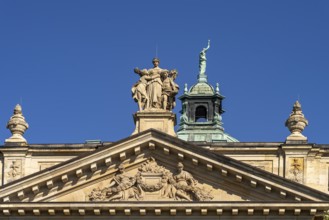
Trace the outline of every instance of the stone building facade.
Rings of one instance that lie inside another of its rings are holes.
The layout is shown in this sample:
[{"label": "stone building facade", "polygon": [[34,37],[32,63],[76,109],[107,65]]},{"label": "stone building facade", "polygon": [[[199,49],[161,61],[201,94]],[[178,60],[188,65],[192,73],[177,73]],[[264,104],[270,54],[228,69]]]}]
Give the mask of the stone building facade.
[{"label": "stone building facade", "polygon": [[[210,45],[200,52],[200,70],[197,83],[189,89],[185,85],[184,94],[180,97],[182,108],[177,134],[174,130],[176,118],[171,109],[176,105],[175,96],[178,91],[178,85],[174,83],[177,72],[164,70],[158,67],[159,59],[153,59],[154,68],[147,70],[134,70],[141,78],[132,89],[134,97],[139,106],[139,110],[135,115],[136,128],[131,136],[114,142],[90,142],[79,144],[28,144],[23,135],[28,127],[19,104],[15,110],[7,125],[13,136],[5,140],[5,144],[0,147],[0,186],[0,219],[174,219],[322,219],[329,208],[328,174],[329,168],[329,145],[309,144],[302,134],[303,129],[308,123],[301,110],[301,106],[297,101],[286,123],[291,132],[284,142],[240,142],[225,132],[221,122],[223,113],[222,104],[224,97],[220,94],[218,84],[215,89],[208,82],[205,70],[205,54]],[[158,96],[157,89],[162,92]]]}]

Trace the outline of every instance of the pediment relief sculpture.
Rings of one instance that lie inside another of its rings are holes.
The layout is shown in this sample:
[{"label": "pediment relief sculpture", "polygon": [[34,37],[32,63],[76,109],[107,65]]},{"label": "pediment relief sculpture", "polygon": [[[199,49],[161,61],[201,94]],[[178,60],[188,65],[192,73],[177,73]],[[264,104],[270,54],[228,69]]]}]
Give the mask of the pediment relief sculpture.
[{"label": "pediment relief sculpture", "polygon": [[[41,171],[4,185],[0,190],[1,194],[0,201],[8,202],[87,202],[91,204],[95,201],[113,202],[120,201],[191,201],[195,202],[202,201],[219,201],[223,202],[234,201],[272,201],[295,202],[322,201],[328,200],[328,195],[297,183],[264,171],[227,157],[211,153],[206,150],[172,137],[156,130],[150,130],[112,144],[83,156]],[[21,171],[16,168],[18,162],[14,165],[9,160],[5,168],[6,173],[15,169],[14,175]],[[287,172],[290,168],[292,174],[297,174],[297,169],[304,166],[297,166],[292,157]],[[118,169],[121,163],[123,166]]]},{"label": "pediment relief sculpture", "polygon": [[131,176],[126,173],[123,164],[119,166],[118,172],[107,187],[101,188],[94,188],[88,196],[90,201],[121,201],[134,200],[139,201],[162,200],[169,201],[167,200],[190,201],[210,201],[214,198],[211,194],[212,189],[206,189],[199,184],[197,180],[188,172],[184,170],[184,166],[180,161],[177,165],[177,172],[173,174],[170,170],[158,165],[154,158],[150,158],[138,168],[137,174]]}]

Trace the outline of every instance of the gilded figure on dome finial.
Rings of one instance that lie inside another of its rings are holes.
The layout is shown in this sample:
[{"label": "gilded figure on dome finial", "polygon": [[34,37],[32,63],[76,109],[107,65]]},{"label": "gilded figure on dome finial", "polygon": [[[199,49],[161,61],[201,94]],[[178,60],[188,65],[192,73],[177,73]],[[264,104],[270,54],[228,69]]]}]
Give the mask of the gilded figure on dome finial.
[{"label": "gilded figure on dome finial", "polygon": [[203,48],[201,52],[200,51],[199,60],[199,74],[202,75],[200,74],[205,74],[206,72],[206,53],[207,51],[210,47],[210,40],[208,40],[208,44],[206,48]]}]

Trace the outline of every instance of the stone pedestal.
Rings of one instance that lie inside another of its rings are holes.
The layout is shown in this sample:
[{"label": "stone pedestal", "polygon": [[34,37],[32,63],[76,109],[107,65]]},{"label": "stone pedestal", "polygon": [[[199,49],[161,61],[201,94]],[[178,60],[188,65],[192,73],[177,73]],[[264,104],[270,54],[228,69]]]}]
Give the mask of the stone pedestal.
[{"label": "stone pedestal", "polygon": [[298,132],[294,132],[290,134],[286,139],[286,144],[306,144],[308,141],[306,136],[305,138],[305,136]]},{"label": "stone pedestal", "polygon": [[18,134],[13,134],[11,138],[5,139],[5,146],[27,146],[27,142],[25,138],[22,135]]},{"label": "stone pedestal", "polygon": [[170,135],[176,136],[176,134],[174,130],[174,126],[176,125],[176,116],[174,113],[167,111],[162,110],[159,110],[155,111],[143,111],[135,113],[133,117],[134,117],[134,121],[136,126],[135,131],[132,133],[135,134],[150,129],[156,129]]}]

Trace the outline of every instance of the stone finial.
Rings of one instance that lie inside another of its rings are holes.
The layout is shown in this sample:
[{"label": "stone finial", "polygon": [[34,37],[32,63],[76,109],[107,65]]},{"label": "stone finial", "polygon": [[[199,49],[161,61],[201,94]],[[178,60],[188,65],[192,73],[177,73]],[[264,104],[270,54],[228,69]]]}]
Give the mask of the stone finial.
[{"label": "stone finial", "polygon": [[187,83],[185,83],[184,88],[184,93],[186,94],[188,92],[188,88]]},{"label": "stone finial", "polygon": [[25,119],[22,113],[22,107],[18,104],[17,104],[14,110],[14,114],[11,117],[7,124],[7,129],[9,129],[12,134],[13,135],[9,138],[5,140],[5,144],[10,143],[19,143],[22,145],[28,144],[27,143],[27,142],[23,135],[28,128],[29,127],[28,123],[26,123]]},{"label": "stone finial", "polygon": [[289,130],[292,133],[286,138],[287,142],[292,141],[303,141],[307,142],[307,137],[306,137],[303,135],[301,133],[308,124],[308,122],[306,118],[304,116],[302,112],[301,105],[298,101],[296,101],[293,107],[293,109],[288,119],[286,120],[285,125]]},{"label": "stone finial", "polygon": [[220,93],[219,88],[219,83],[216,83],[216,90],[215,88],[216,94],[219,94]]}]

